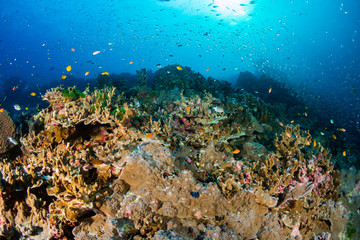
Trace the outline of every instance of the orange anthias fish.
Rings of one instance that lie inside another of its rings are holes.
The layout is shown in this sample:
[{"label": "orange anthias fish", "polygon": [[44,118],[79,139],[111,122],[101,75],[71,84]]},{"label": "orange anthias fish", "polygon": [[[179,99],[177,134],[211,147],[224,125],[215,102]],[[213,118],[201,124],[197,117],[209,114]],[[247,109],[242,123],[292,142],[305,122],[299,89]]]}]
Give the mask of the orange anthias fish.
[{"label": "orange anthias fish", "polygon": [[96,55],[100,53],[100,51],[95,51],[94,50],[93,55]]},{"label": "orange anthias fish", "polygon": [[70,65],[66,67],[67,72],[68,71],[71,71],[71,66]]},{"label": "orange anthias fish", "polygon": [[73,48],[71,48],[71,51],[75,52],[75,49]]},{"label": "orange anthias fish", "polygon": [[4,112],[4,108],[1,108],[0,111],[0,113]]},{"label": "orange anthias fish", "polygon": [[271,87],[268,92],[269,93],[271,93],[272,89]]},{"label": "orange anthias fish", "polygon": [[32,96],[36,96],[36,94],[37,93],[33,92],[29,94]]},{"label": "orange anthias fish", "polygon": [[152,133],[148,133],[148,135],[147,133],[145,137],[148,138],[150,138],[154,135]]},{"label": "orange anthias fish", "polygon": [[86,77],[89,73],[89,72],[88,70],[85,74]]},{"label": "orange anthias fish", "polygon": [[313,147],[316,147],[317,144],[315,139],[314,138]]},{"label": "orange anthias fish", "polygon": [[206,71],[209,71],[209,68],[207,68]]},{"label": "orange anthias fish", "polygon": [[13,91],[17,89],[18,88],[20,88],[18,86],[14,86],[12,89]]},{"label": "orange anthias fish", "polygon": [[180,66],[175,67],[180,71],[184,69]]},{"label": "orange anthias fish", "polygon": [[190,113],[191,107],[189,105],[186,109],[186,114],[189,114]]},{"label": "orange anthias fish", "polygon": [[238,149],[235,150],[231,153],[236,154],[237,154],[241,151]]},{"label": "orange anthias fish", "polygon": [[67,76],[66,75],[62,75],[61,78],[62,79],[66,79]]},{"label": "orange anthias fish", "polygon": [[343,155],[345,158],[346,155],[346,151],[343,151]]}]

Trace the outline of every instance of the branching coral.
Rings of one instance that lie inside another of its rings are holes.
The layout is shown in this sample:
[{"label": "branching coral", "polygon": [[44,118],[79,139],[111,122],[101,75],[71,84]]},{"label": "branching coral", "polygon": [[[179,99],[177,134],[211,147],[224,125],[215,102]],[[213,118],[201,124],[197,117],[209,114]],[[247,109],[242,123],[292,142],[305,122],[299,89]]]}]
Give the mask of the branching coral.
[{"label": "branching coral", "polygon": [[[51,105],[34,116],[41,130],[37,132],[31,132],[20,140],[24,154],[13,161],[5,160],[0,163],[1,212],[2,236],[14,236],[16,231],[25,238],[41,228],[48,232],[42,238],[62,238],[73,234],[78,238],[131,238],[135,236],[146,238],[175,233],[180,237],[223,236],[248,239],[270,235],[279,239],[302,237],[307,238],[327,232],[338,234],[342,231],[347,219],[337,192],[339,174],[333,170],[329,152],[319,144],[311,144],[310,132],[302,131],[299,126],[286,125],[282,133],[276,136],[273,143],[269,143],[276,128],[271,127],[273,115],[270,108],[252,97],[239,95],[242,100],[230,97],[216,98],[209,94],[186,96],[179,91],[173,91],[173,97],[166,99],[157,91],[147,92],[126,100],[112,88],[88,90],[82,93],[74,88],[64,89],[60,87],[48,91],[43,98]],[[28,221],[36,220],[27,233],[24,227],[19,230],[20,217]],[[138,74],[145,78],[144,71]]]}]

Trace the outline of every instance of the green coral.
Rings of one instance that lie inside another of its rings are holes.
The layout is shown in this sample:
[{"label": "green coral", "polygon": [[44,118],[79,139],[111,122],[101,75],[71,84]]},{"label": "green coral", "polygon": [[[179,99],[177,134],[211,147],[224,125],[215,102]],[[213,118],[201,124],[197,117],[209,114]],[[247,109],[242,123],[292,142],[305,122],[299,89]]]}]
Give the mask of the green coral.
[{"label": "green coral", "polygon": [[353,235],[357,232],[356,229],[352,227],[352,223],[350,222],[348,222],[346,232],[346,237],[350,239],[352,239]]},{"label": "green coral", "polygon": [[121,120],[122,120],[123,117],[126,112],[126,110],[122,107],[118,108],[115,108],[115,109],[111,111],[111,115],[114,115]]},{"label": "green coral", "polygon": [[62,95],[65,99],[66,98],[73,100],[77,100],[77,99],[85,97],[85,94],[81,92],[77,89],[75,88],[77,87],[69,87],[62,91]]}]

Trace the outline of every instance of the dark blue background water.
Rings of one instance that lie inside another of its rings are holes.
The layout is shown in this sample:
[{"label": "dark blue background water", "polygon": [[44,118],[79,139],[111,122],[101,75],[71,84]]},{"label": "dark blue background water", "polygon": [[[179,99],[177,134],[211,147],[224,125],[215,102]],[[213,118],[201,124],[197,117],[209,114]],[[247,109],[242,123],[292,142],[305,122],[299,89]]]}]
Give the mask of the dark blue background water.
[{"label": "dark blue background water", "polygon": [[[229,0],[204,0],[200,1],[180,0],[161,1],[149,0],[104,0],[100,1],[80,0],[74,1],[42,0],[0,0],[0,82],[4,82],[11,77],[17,76],[22,82],[14,92],[2,92],[3,96],[20,93],[19,98],[29,98],[30,92],[37,90],[36,86],[53,81],[62,82],[61,75],[74,76],[92,81],[101,72],[119,73],[129,72],[134,74],[136,70],[143,68],[157,70],[157,65],[179,64],[190,67],[204,75],[235,82],[240,71],[250,71],[257,74],[266,73],[294,88],[308,101],[311,108],[318,108],[331,119],[341,119],[340,127],[359,126],[360,62],[359,51],[360,0],[308,0],[257,0],[253,1]],[[69,73],[65,68],[69,65],[73,68]],[[102,51],[94,56],[93,51]],[[87,71],[91,73],[87,76],[83,76]],[[19,84],[14,80],[14,87]]]}]

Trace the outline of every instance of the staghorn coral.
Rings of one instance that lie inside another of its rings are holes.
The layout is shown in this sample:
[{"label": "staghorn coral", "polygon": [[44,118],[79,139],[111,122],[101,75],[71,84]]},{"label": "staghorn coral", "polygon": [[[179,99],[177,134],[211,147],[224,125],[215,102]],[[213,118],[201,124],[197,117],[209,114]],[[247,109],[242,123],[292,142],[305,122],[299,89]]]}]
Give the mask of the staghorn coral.
[{"label": "staghorn coral", "polygon": [[15,129],[14,124],[12,120],[6,111],[2,111],[4,112],[0,112],[0,154],[7,152],[14,144],[9,141],[8,137],[15,137]]},{"label": "staghorn coral", "polygon": [[[47,91],[44,97],[51,105],[37,114],[35,118],[42,127],[40,132],[32,132],[21,139],[25,153],[14,161],[7,160],[0,163],[1,177],[1,204],[2,236],[11,237],[17,234],[27,238],[40,235],[45,238],[55,238],[74,237],[78,239],[119,239],[148,238],[159,239],[169,236],[192,239],[201,237],[243,239],[274,237],[278,239],[297,238],[332,233],[335,240],[343,230],[347,220],[337,192],[339,174],[333,170],[329,152],[320,145],[310,146],[311,136],[296,126],[286,126],[283,133],[277,136],[272,144],[261,142],[261,136],[268,136],[275,128],[261,124],[254,108],[246,105],[246,99],[239,104],[233,98],[219,99],[208,93],[186,97],[179,91],[174,91],[174,99],[159,98],[160,93],[154,90],[145,97],[131,98],[126,102],[114,89],[87,90],[79,97],[64,97],[62,87]],[[28,227],[24,226],[33,220],[37,221]]]}]

